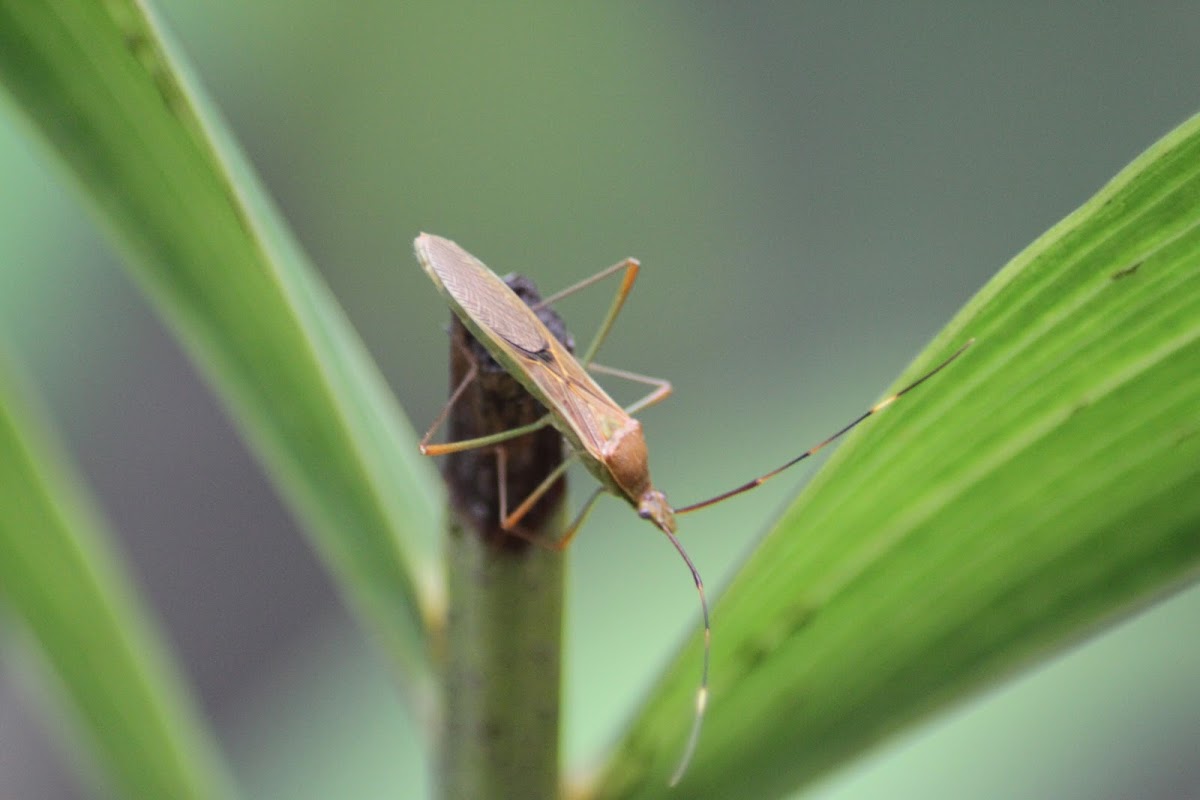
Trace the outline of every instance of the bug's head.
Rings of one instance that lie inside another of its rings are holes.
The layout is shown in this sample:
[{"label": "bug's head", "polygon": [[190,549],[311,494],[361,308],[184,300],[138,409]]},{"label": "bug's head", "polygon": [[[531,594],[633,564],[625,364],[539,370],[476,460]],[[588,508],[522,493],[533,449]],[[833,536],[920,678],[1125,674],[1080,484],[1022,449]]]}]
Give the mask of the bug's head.
[{"label": "bug's head", "polygon": [[638,501],[637,510],[640,517],[654,522],[659,528],[667,532],[674,533],[676,529],[674,513],[664,494],[660,491],[651,487],[642,493]]}]

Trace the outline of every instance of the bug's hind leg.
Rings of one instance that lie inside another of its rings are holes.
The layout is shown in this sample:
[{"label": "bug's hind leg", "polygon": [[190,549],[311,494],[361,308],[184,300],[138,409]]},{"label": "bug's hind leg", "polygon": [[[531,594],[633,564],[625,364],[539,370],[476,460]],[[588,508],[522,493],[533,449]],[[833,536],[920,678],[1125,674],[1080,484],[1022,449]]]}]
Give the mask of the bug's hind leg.
[{"label": "bug's hind leg", "polygon": [[507,457],[502,447],[496,449],[500,504],[500,526],[503,530],[547,549],[561,552],[567,548],[587,518],[603,490],[600,486],[594,491],[560,538],[552,540],[536,536],[520,526],[520,522],[565,472],[574,456],[570,456],[551,472],[518,506],[512,513],[508,513],[506,481],[507,475]]}]

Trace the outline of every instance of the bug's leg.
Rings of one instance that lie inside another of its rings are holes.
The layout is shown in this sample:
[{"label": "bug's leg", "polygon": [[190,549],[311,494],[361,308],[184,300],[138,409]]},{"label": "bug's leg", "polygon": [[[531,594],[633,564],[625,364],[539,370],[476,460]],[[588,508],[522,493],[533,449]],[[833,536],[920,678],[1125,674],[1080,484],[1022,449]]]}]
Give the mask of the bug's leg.
[{"label": "bug's leg", "polygon": [[588,366],[608,334],[633,286],[640,269],[640,261],[630,258],[611,266],[584,280],[550,296],[532,307],[535,312],[539,309],[591,285],[613,274],[625,270],[615,298],[596,335],[582,357],[577,360],[584,366]]},{"label": "bug's leg", "polygon": [[467,373],[451,395],[419,443],[420,452],[425,455],[438,456],[497,444],[540,429],[550,422],[549,414],[530,424],[491,435],[477,438],[430,445],[429,441],[444,423],[450,411],[476,376],[478,371],[476,365],[472,362]]},{"label": "bug's leg", "polygon": [[588,367],[592,371],[656,387],[652,392],[624,409],[626,413],[632,416],[644,409],[657,404],[668,398],[672,393],[673,389],[670,381],[593,363]]},{"label": "bug's leg", "polygon": [[476,378],[478,371],[476,366],[472,361],[466,375],[455,389],[422,438],[419,443],[419,448],[422,454],[436,455],[438,453],[430,453],[428,448],[438,445],[429,445],[429,441],[444,423],[450,411],[454,405],[461,397],[471,382]]},{"label": "bug's leg", "polygon": [[507,508],[507,454],[504,448],[496,448],[497,468],[497,476],[499,484],[500,527],[506,531],[515,532],[520,522],[562,476],[570,465],[574,455],[568,456],[536,487],[532,490],[510,515]]},{"label": "bug's leg", "polygon": [[623,269],[629,270],[631,262],[636,270],[640,263],[635,259],[629,258],[610,266],[576,283],[542,299],[530,307],[535,312],[544,307],[549,306],[598,282]]},{"label": "bug's leg", "polygon": [[496,445],[538,430],[548,425],[552,417],[548,414],[532,423],[495,434],[476,438],[438,444],[430,444],[424,443],[432,436],[432,431],[423,439],[420,448],[422,454],[432,456],[438,456]]},{"label": "bug's leg", "polygon": [[597,487],[585,502],[565,533],[556,545],[556,549],[563,550],[569,545],[575,536],[582,527],[587,518],[590,514],[596,502],[604,492],[604,487]]},{"label": "bug's leg", "polygon": [[519,522],[562,474],[570,464],[570,457],[551,473],[520,505],[512,514],[506,514],[507,501],[504,481],[506,473],[506,457],[502,448],[497,448],[497,454],[501,513],[500,526],[505,531],[546,549],[561,552],[567,548],[586,520],[599,497],[604,492],[603,487],[598,487],[590,496],[562,536],[554,541],[536,536],[519,526]]}]

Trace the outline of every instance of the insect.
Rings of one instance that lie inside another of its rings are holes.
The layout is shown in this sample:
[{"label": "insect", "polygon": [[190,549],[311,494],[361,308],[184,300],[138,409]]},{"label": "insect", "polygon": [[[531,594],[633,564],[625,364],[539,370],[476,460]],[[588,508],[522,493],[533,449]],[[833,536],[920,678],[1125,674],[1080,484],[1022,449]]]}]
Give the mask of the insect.
[{"label": "insect", "polygon": [[[493,435],[441,444],[429,443],[470,380],[459,385],[421,442],[421,452],[433,456],[496,445],[552,424],[570,445],[571,455],[510,513],[502,491],[500,528],[525,537],[518,524],[577,457],[600,483],[559,540],[541,543],[558,550],[567,547],[604,491],[624,499],[664,534],[686,564],[696,586],[702,614],[704,642],[702,671],[689,738],[670,782],[672,786],[681,779],[696,748],[708,700],[711,629],[707,600],[700,573],[676,536],[676,516],[704,508],[750,490],[813,455],[947,367],[974,342],[968,339],[954,354],[909,385],[887,397],[824,440],[771,471],[709,499],[674,509],[650,479],[647,448],[640,423],[632,415],[669,397],[670,382],[596,364],[592,361],[610,330],[636,280],[641,265],[630,258],[542,301],[545,306],[617,272],[622,273],[621,285],[592,343],[578,360],[563,347],[530,309],[485,265],[453,241],[425,233],[414,240],[417,259],[461,321],[500,364],[549,410],[536,422]],[[588,370],[654,386],[646,396],[627,407],[619,406],[593,379]]]}]

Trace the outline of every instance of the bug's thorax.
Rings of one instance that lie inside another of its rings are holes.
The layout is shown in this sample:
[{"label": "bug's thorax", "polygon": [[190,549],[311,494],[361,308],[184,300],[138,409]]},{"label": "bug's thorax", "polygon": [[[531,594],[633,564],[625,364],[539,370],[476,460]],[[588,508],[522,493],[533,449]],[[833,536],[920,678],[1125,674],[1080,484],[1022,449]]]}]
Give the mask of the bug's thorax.
[{"label": "bug's thorax", "polygon": [[661,528],[674,532],[675,526],[673,510],[662,493],[653,487],[648,468],[648,451],[641,425],[637,420],[627,417],[622,424],[605,442],[603,450],[603,462],[608,478],[625,498],[637,509],[640,516],[653,522]]}]

